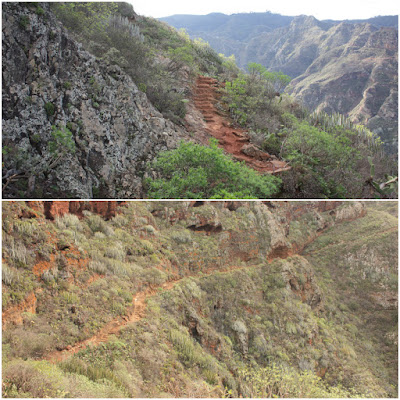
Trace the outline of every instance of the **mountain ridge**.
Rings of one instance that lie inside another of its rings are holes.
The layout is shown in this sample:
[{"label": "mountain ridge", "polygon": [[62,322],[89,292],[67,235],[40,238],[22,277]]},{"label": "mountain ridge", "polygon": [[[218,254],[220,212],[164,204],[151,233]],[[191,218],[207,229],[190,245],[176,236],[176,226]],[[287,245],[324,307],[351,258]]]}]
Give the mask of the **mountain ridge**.
[{"label": "mountain ridge", "polygon": [[[397,153],[398,135],[397,117],[398,113],[396,105],[398,97],[397,84],[397,45],[398,41],[397,20],[395,16],[380,17],[364,20],[320,21],[313,17],[304,15],[292,17],[281,26],[267,26],[257,33],[251,24],[246,25],[246,18],[252,19],[253,13],[232,15],[221,27],[211,30],[201,30],[183,17],[179,19],[174,17],[160,19],[177,27],[186,28],[192,37],[201,37],[219,52],[229,55],[234,54],[239,66],[243,68],[250,62],[258,62],[273,71],[282,71],[293,79],[286,91],[300,100],[312,111],[338,112],[350,117],[354,122],[363,124],[379,135],[384,142],[388,153]],[[259,13],[267,19],[284,17],[276,14]],[[340,87],[342,81],[349,81],[349,86],[344,88]],[[234,19],[243,19],[240,24],[234,25]],[[198,16],[199,20],[207,21],[207,16]],[[329,69],[320,62],[329,63]],[[330,84],[322,84],[325,80]],[[241,33],[242,30],[250,34]],[[203,28],[207,26],[204,21]],[[352,71],[357,72],[351,76]]]}]

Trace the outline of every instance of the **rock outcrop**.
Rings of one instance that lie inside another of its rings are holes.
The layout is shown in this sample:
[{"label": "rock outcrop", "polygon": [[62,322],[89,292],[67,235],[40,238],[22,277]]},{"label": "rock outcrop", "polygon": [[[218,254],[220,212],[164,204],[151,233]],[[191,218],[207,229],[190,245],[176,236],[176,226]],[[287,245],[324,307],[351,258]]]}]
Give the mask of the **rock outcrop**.
[{"label": "rock outcrop", "polygon": [[28,201],[27,205],[32,208],[40,211],[45,215],[47,219],[53,220],[57,217],[61,217],[68,213],[76,215],[80,218],[84,217],[83,211],[89,211],[100,215],[106,220],[115,216],[117,211],[117,207],[124,202],[118,201],[49,201]]},{"label": "rock outcrop", "polygon": [[22,176],[18,191],[5,191],[2,197],[71,198],[143,198],[142,181],[146,162],[153,159],[158,152],[175,147],[183,133],[181,129],[165,118],[154,108],[132,80],[118,67],[96,58],[82,48],[62,26],[52,13],[49,3],[39,3],[45,14],[37,13],[34,3],[3,3],[3,157],[3,177]]}]

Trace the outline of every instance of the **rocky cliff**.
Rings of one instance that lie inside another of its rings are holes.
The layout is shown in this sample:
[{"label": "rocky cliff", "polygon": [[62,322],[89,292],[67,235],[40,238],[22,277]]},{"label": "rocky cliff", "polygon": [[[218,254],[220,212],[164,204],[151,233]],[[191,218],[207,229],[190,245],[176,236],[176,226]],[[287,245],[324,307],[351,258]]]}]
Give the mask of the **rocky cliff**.
[{"label": "rocky cliff", "polygon": [[91,198],[95,197],[114,198],[132,198],[143,197],[141,178],[144,173],[144,165],[160,151],[173,148],[183,133],[181,129],[166,119],[154,108],[132,80],[119,67],[100,60],[83,50],[82,46],[72,38],[52,14],[48,3],[40,3],[40,8],[32,3],[17,3],[3,3],[3,39],[2,43],[3,55],[3,122],[3,184],[10,178],[17,180],[17,185],[5,192],[4,197],[63,198]]},{"label": "rocky cliff", "polygon": [[257,374],[275,373],[276,385],[267,386],[278,396],[284,382],[289,397],[304,397],[395,396],[396,371],[397,259],[397,203],[383,203],[378,207],[356,202],[158,202],[117,203],[55,202],[3,202],[3,396],[102,397],[221,397],[228,393],[235,397],[267,397],[257,386]]}]

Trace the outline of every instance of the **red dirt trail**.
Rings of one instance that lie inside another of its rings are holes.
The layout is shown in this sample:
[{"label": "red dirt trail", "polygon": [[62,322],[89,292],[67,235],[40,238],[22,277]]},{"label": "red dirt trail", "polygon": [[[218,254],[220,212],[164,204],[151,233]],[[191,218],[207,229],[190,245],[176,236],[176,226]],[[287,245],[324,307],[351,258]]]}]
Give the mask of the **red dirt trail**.
[{"label": "red dirt trail", "polygon": [[[134,295],[132,300],[132,304],[126,311],[126,315],[117,317],[105,325],[93,336],[72,346],[69,346],[65,349],[61,351],[57,350],[50,353],[43,359],[45,359],[53,363],[57,363],[63,361],[89,346],[97,346],[108,341],[111,335],[117,335],[124,326],[140,321],[145,316],[146,300],[147,299],[157,294],[158,289],[170,290],[171,289],[184,278],[168,281],[157,287],[149,288]],[[248,266],[230,266],[226,268],[217,270],[220,273],[229,272],[234,270],[248,268]]]},{"label": "red dirt trail", "polygon": [[[117,335],[123,327],[139,321],[145,317],[146,307],[146,299],[156,295],[159,289],[170,290],[178,283],[187,277],[169,281],[157,287],[152,287],[137,293],[133,297],[131,306],[126,311],[126,315],[117,317],[105,325],[93,336],[85,340],[67,348],[61,351],[55,351],[47,355],[45,359],[53,363],[61,362],[89,346],[97,346],[108,341],[111,335]],[[228,273],[234,270],[238,270],[251,268],[252,265],[244,266],[227,266],[226,268],[210,271],[206,271],[207,275],[214,273]],[[302,253],[304,246],[293,251],[276,256],[267,260],[270,262],[275,258],[285,258]],[[307,244],[309,244],[323,233],[319,232],[316,237],[312,238]],[[379,233],[390,232],[398,227],[394,227]]]},{"label": "red dirt trail", "polygon": [[[218,111],[215,105],[220,97],[216,90],[220,85],[216,79],[202,76],[199,76],[197,80],[194,95],[194,102],[197,109],[200,110],[207,124],[207,132],[218,140],[221,147],[239,161],[244,161],[250,167],[262,173],[269,173],[274,174],[291,169],[286,162],[279,160],[274,156],[260,150],[250,143],[250,139],[243,129],[233,127],[229,120],[229,116],[225,116],[221,115],[221,111]],[[244,149],[251,147],[249,152]],[[247,155],[243,151],[248,153]]]},{"label": "red dirt trail", "polygon": [[[128,324],[137,322],[143,318],[145,314],[146,303],[146,299],[156,294],[158,288],[149,288],[137,293],[133,296],[132,305],[126,310],[126,315],[115,318],[104,326],[93,336],[81,342],[76,343],[74,346],[69,346],[65,349],[61,351],[55,351],[47,355],[45,359],[51,362],[60,362],[68,358],[79,351],[84,349],[88,346],[95,346],[108,341],[110,336],[118,334],[121,329]],[[171,289],[179,280],[164,283],[159,288],[167,290]]]}]

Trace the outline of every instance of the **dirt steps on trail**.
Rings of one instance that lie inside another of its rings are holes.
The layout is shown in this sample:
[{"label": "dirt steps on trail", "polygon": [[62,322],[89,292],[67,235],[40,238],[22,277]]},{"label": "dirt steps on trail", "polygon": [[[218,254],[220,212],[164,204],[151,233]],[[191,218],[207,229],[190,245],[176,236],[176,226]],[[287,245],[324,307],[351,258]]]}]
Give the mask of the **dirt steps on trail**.
[{"label": "dirt steps on trail", "polygon": [[218,140],[221,147],[239,161],[243,161],[250,167],[262,173],[276,174],[285,171],[290,170],[290,166],[285,161],[279,160],[275,157],[259,149],[251,143],[249,138],[245,131],[239,128],[234,128],[229,120],[229,116],[223,114],[215,106],[219,96],[216,89],[220,86],[217,80],[209,77],[199,76],[197,80],[194,95],[194,103],[197,109],[200,110],[207,125],[207,132]]}]

